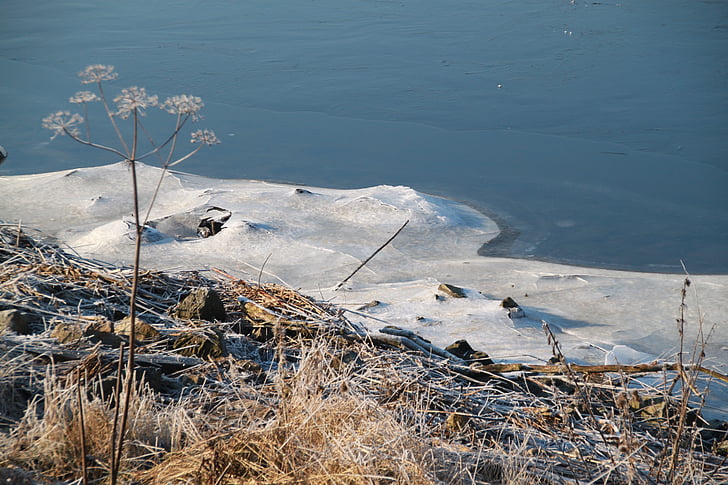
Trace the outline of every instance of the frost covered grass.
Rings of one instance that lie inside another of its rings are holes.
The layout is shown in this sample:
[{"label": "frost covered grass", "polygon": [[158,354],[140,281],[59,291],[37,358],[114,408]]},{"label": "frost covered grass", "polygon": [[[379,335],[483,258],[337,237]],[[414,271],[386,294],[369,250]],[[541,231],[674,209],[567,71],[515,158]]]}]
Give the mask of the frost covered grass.
[{"label": "frost covered grass", "polygon": [[[130,409],[129,443],[120,465],[119,480],[125,483],[271,483],[415,483],[419,484],[524,483],[723,483],[727,478],[725,422],[705,423],[697,406],[687,405],[679,386],[680,374],[660,372],[650,386],[639,375],[573,371],[503,373],[488,364],[421,350],[413,333],[371,333],[346,319],[338,307],[317,301],[279,285],[246,282],[224,276],[209,279],[193,273],[173,275],[144,270],[140,279],[140,318],[158,330],[159,338],[139,343]],[[10,333],[0,336],[0,383],[4,392],[0,446],[0,476],[14,478],[19,483],[81,482],[84,454],[89,483],[106,483],[110,478],[113,417],[123,398],[118,389],[118,351],[113,338],[124,339],[95,325],[101,319],[118,320],[130,290],[130,270],[78,258],[5,225],[0,249],[2,305],[23,312],[29,320],[30,333],[23,336]],[[179,317],[180,302],[200,287],[216,291],[227,314],[221,321]],[[75,324],[81,332],[61,345],[56,329]],[[206,345],[178,347],[183,336],[201,336]],[[208,345],[216,342],[221,355],[213,356]],[[81,438],[81,411],[86,439]],[[683,381],[699,389],[699,381]]]}]

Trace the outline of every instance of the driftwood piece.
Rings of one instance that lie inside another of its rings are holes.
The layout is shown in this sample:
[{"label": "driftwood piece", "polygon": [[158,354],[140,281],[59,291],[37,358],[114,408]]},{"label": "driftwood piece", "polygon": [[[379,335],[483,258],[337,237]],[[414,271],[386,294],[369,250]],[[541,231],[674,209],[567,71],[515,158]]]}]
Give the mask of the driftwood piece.
[{"label": "driftwood piece", "polygon": [[[521,373],[562,375],[567,373],[564,364],[533,364],[515,363],[493,364],[472,364],[468,366],[465,361],[447,351],[436,346],[411,331],[391,326],[380,329],[382,333],[396,337],[387,339],[379,337],[368,336],[373,342],[392,346],[400,349],[405,348],[422,353],[428,356],[435,355],[448,360],[454,364],[450,366],[454,371],[473,377],[481,376],[487,379],[492,378],[494,374]],[[660,363],[625,365],[614,364],[606,365],[585,365],[568,363],[570,370],[575,373],[592,374],[617,373],[626,374],[638,374],[671,371],[680,371],[680,365],[673,363]],[[728,383],[728,376],[702,366],[683,365],[683,370],[693,370],[724,382]]]},{"label": "driftwood piece", "polygon": [[[203,364],[206,362],[197,358],[171,354],[164,354],[156,353],[154,354],[137,354],[135,360],[140,365],[148,365],[160,367],[167,372],[173,372]],[[74,360],[80,361],[92,354],[95,350],[76,350],[66,349],[59,347],[51,347],[35,345],[24,345],[23,349],[25,352],[57,362],[73,361]],[[103,351],[99,353],[103,360],[110,361],[114,361],[118,359],[118,351]]]},{"label": "driftwood piece", "polygon": [[413,332],[392,326],[388,326],[380,329],[380,332],[391,335],[402,337],[403,343],[413,350],[417,350],[427,354],[433,354],[442,358],[450,360],[459,364],[465,364],[464,360],[445,350],[434,345]]},{"label": "driftwood piece", "polygon": [[[662,372],[665,371],[679,371],[681,365],[672,363],[662,363],[627,365],[612,364],[608,365],[582,365],[570,363],[569,366],[572,372],[590,374],[617,373],[632,374]],[[474,366],[475,370],[481,370],[485,372],[501,374],[512,372],[525,372],[541,374],[565,374],[565,369],[563,364],[547,364],[543,365],[533,364],[512,363],[510,364],[494,364]],[[684,370],[694,370],[719,380],[728,383],[728,376],[707,368],[700,366],[683,365]]]}]

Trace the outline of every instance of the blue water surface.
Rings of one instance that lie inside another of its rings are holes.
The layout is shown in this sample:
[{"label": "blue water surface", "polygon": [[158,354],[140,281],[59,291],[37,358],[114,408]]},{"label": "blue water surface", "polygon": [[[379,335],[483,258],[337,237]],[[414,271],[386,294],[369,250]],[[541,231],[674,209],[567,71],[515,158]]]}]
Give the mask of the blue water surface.
[{"label": "blue water surface", "polygon": [[[163,97],[185,93],[201,96],[206,104],[200,126],[214,129],[223,143],[194,157],[177,168],[211,177],[267,179],[317,186],[350,188],[381,184],[399,184],[466,202],[499,219],[509,236],[485,253],[644,271],[682,271],[680,261],[693,273],[728,273],[728,2],[667,0],[587,2],[563,0],[263,0],[215,1],[3,0],[0,21],[0,143],[10,152],[0,175],[35,173],[117,161],[113,157],[61,138],[51,141],[39,121],[51,111],[73,108],[66,99],[82,88],[76,75],[86,64],[114,64],[121,77],[107,88],[113,96],[120,88],[138,84]],[[144,120],[151,133],[165,133],[172,119],[156,111]]]}]

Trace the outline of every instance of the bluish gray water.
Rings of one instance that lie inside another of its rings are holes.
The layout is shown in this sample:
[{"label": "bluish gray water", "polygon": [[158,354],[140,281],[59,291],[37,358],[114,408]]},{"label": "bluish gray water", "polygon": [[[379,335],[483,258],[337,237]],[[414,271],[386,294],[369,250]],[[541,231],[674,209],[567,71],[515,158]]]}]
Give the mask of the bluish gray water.
[{"label": "bluish gray water", "polygon": [[[185,93],[201,96],[206,103],[201,127],[213,128],[224,143],[187,161],[180,169],[213,177],[265,179],[343,188],[396,183],[461,200],[499,217],[519,235],[506,249],[508,255],[599,266],[650,271],[680,271],[681,259],[692,273],[728,273],[728,2],[659,0],[608,2],[553,0],[488,1],[386,0],[97,1],[0,1],[0,102],[0,143],[10,152],[0,175],[35,173],[116,161],[61,137],[51,142],[39,120],[52,111],[71,108],[66,99],[82,88],[75,74],[89,63],[114,64],[122,77],[109,86],[110,92],[136,84],[162,96]],[[153,112],[145,121],[153,132],[163,133],[170,119]]]}]

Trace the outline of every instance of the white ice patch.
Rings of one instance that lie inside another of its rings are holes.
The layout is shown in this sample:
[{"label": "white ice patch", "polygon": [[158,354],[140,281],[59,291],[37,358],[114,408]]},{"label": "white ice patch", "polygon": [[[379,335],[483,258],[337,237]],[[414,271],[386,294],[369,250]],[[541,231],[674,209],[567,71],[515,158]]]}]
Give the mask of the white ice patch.
[{"label": "white ice patch", "polygon": [[615,345],[610,351],[606,352],[604,362],[607,365],[631,365],[651,362],[655,360],[655,356],[642,352],[636,350],[626,345]]}]

